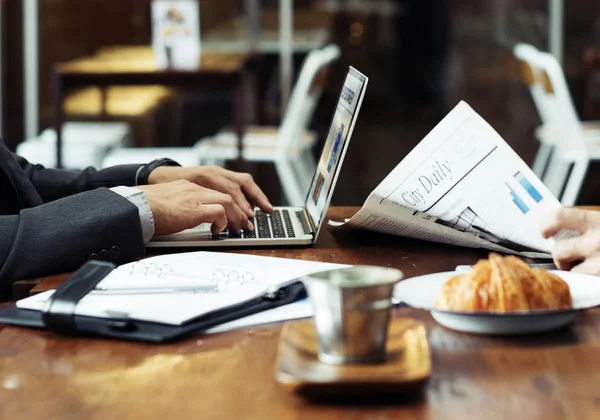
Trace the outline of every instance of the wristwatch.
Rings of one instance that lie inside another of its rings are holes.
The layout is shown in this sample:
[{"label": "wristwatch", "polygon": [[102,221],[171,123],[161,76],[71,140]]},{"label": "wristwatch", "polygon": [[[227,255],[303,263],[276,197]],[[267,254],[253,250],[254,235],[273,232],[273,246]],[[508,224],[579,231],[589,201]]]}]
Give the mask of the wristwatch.
[{"label": "wristwatch", "polygon": [[138,170],[136,174],[136,185],[147,185],[149,176],[152,171],[157,168],[161,166],[182,166],[177,162],[168,158],[162,158],[151,161],[150,163],[141,166]]}]

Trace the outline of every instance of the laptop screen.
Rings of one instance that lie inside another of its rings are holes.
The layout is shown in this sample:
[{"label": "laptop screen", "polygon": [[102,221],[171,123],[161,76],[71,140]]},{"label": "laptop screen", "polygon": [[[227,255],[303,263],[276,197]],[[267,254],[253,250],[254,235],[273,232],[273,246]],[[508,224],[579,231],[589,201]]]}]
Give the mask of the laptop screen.
[{"label": "laptop screen", "polygon": [[341,92],[320,159],[317,165],[317,169],[313,178],[306,201],[306,207],[318,232],[332,197],[333,191],[349,142],[366,89],[368,78],[351,66]]}]

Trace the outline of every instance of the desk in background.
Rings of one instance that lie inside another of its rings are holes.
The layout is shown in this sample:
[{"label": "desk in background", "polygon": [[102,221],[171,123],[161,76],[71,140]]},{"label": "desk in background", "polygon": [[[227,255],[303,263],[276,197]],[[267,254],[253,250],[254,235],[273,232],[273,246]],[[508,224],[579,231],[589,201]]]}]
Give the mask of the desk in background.
[{"label": "desk in background", "polygon": [[[600,418],[600,337],[600,309],[590,310],[580,315],[573,327],[548,334],[509,338],[492,338],[453,332],[438,325],[427,312],[401,307],[393,316],[416,317],[427,325],[433,363],[433,373],[422,398],[364,404],[349,400],[345,405],[315,405],[288,393],[273,378],[280,324],[193,338],[167,345],[144,344],[94,339],[59,337],[47,332],[0,326],[0,413],[7,418],[46,418],[77,419],[81,418],[274,419],[287,418],[336,419],[404,418],[425,419],[575,419]],[[472,264],[487,252],[417,241],[367,232],[335,230],[326,225],[314,248],[252,250],[235,252],[351,264],[372,264],[400,268],[408,276],[450,270],[460,264]],[[354,214],[358,208],[331,208],[328,217],[341,220]],[[42,280],[36,287],[37,292],[55,287],[66,275]]]},{"label": "desk in background", "polygon": [[[202,37],[202,49],[209,51],[220,52],[247,52],[249,49],[247,35],[247,31],[242,22],[235,21],[213,29]],[[295,28],[293,34],[291,46],[294,53],[305,54],[314,49],[322,48],[331,38],[331,29],[315,27],[313,28]],[[261,28],[257,42],[256,51],[262,54],[279,54],[280,50],[279,30],[270,28]]]},{"label": "desk in background", "polygon": [[58,64],[53,74],[55,126],[57,133],[57,166],[62,168],[62,125],[65,119],[64,102],[68,92],[81,87],[97,86],[101,88],[117,86],[162,85],[178,87],[182,89],[200,89],[208,91],[223,90],[232,91],[235,97],[233,104],[233,115],[234,127],[239,139],[240,157],[245,124],[244,105],[244,83],[249,73],[252,55],[245,53],[231,53],[203,52],[198,68],[193,70],[163,70],[157,69],[151,47],[141,47],[111,47],[100,50],[94,55]]}]

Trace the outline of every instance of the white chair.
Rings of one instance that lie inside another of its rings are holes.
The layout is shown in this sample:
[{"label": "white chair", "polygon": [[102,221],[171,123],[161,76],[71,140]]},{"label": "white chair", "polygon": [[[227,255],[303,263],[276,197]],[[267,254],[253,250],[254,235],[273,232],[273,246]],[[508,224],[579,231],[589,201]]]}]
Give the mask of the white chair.
[{"label": "white chair", "polygon": [[[328,45],[322,49],[311,51],[304,62],[293,91],[280,127],[257,127],[249,129],[249,135],[244,138],[242,159],[253,162],[271,162],[275,165],[288,205],[303,205],[316,167],[312,151],[316,138],[315,134],[306,131],[321,96],[327,67],[340,56],[340,49],[335,45]],[[212,138],[200,140],[197,145],[203,164],[220,164],[237,159],[239,155],[237,139],[230,131],[222,131]]]},{"label": "white chair", "polygon": [[[104,158],[110,151],[131,144],[131,129],[127,123],[115,122],[68,122],[63,125],[63,147],[64,167],[68,169],[82,169],[89,166],[100,167]],[[41,133],[39,137],[26,140],[17,146],[17,154],[34,163],[38,163],[50,168],[56,167],[56,130],[49,128]]]},{"label": "white chair", "polygon": [[150,148],[136,147],[122,148],[113,150],[105,156],[101,164],[101,168],[124,164],[147,163],[153,160],[167,157],[176,161],[184,167],[194,167],[200,165],[200,155],[197,147],[154,147]]},{"label": "white chair", "polygon": [[[292,93],[280,127],[263,127],[253,126],[249,127],[243,139],[243,159],[252,162],[268,162],[274,164],[288,205],[303,205],[316,165],[312,153],[312,148],[316,141],[316,135],[307,130],[323,90],[323,84],[328,66],[340,56],[340,49],[335,45],[328,45],[322,49],[312,50],[305,59]],[[228,129],[224,129],[212,137],[201,139],[191,148],[140,148],[115,150],[108,155],[103,166],[108,166],[113,164],[136,163],[167,156],[181,163],[185,166],[185,162],[203,165],[217,164],[222,166],[229,161],[237,160],[239,156],[238,137]]]},{"label": "white chair", "polygon": [[595,160],[600,160],[600,143],[592,141],[589,134],[585,130],[579,118],[571,97],[563,70],[561,66],[552,54],[542,52],[538,52],[533,64],[539,71],[546,95],[547,107],[551,121],[545,127],[551,137],[555,149],[550,158],[547,170],[542,180],[559,198],[562,204],[566,206],[571,206],[575,204],[585,178],[590,161]]},{"label": "white chair", "polygon": [[[535,131],[535,135],[540,144],[532,165],[532,170],[540,179],[544,178],[557,140],[556,131],[551,129],[553,103],[555,99],[553,93],[549,91],[547,78],[539,68],[540,63],[539,58],[540,51],[531,45],[522,43],[516,45],[513,49],[514,56],[520,61],[522,79],[528,86],[535,106],[542,124]],[[571,104],[565,112],[576,119],[581,128],[584,142],[589,144],[596,143],[600,144],[600,121],[580,121],[569,94],[568,100]]]}]

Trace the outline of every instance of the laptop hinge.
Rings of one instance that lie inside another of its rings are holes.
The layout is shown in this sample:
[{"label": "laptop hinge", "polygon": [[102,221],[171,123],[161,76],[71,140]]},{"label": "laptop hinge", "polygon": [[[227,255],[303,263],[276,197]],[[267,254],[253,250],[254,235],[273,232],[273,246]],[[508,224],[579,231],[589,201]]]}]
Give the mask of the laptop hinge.
[{"label": "laptop hinge", "polygon": [[307,221],[308,221],[311,231],[310,233],[314,236],[313,237],[316,235],[316,228],[314,225],[312,218],[308,212],[307,208],[303,208],[304,216]]}]

